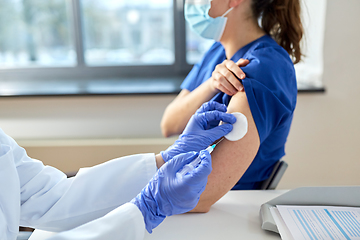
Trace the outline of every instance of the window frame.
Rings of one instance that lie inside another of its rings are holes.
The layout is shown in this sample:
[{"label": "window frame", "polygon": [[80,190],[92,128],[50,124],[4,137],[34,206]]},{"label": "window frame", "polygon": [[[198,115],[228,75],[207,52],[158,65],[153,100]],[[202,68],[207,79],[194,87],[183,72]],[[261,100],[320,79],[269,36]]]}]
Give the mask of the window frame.
[{"label": "window frame", "polygon": [[76,55],[76,63],[74,66],[46,67],[39,66],[33,67],[16,67],[0,69],[0,75],[2,79],[10,80],[44,80],[63,79],[67,80],[72,79],[88,79],[135,78],[146,78],[150,76],[152,78],[175,77],[184,76],[191,70],[192,66],[186,62],[186,44],[185,21],[183,11],[183,0],[173,0],[174,37],[174,42],[175,60],[173,64],[167,65],[113,65],[95,66],[86,64],[85,59],[84,39],[82,18],[81,5],[81,0],[69,0],[71,3],[71,14],[70,18],[72,27],[71,31],[73,35],[73,44]]}]

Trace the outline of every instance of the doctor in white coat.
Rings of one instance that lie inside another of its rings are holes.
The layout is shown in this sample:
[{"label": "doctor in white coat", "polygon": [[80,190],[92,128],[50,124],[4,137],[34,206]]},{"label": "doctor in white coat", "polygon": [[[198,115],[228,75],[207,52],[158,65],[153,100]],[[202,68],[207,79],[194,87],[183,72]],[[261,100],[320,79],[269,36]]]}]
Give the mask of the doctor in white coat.
[{"label": "doctor in white coat", "polygon": [[[206,185],[208,175],[211,171],[211,155],[206,151],[201,151],[218,139],[232,130],[232,125],[236,120],[234,116],[226,113],[226,106],[213,102],[204,104],[192,117],[183,133],[171,147],[157,155],[151,153],[135,155],[120,158],[89,168],[80,169],[76,176],[68,179],[64,173],[27,156],[26,151],[0,129],[0,240],[15,240],[18,233],[19,226],[29,227],[56,232],[49,240],[75,240],[84,239],[88,240],[111,239],[144,239],[145,228],[149,233],[168,216],[189,211],[196,206],[200,196]],[[201,159],[200,165],[192,171],[182,177],[175,175],[185,165],[197,158]],[[218,124],[220,120],[229,123],[212,128]]]}]

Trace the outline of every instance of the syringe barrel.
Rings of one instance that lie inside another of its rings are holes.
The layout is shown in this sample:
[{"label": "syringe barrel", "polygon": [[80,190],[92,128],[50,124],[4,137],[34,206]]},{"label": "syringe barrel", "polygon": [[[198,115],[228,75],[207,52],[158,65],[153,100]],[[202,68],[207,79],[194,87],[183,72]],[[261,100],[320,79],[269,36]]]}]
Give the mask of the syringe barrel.
[{"label": "syringe barrel", "polygon": [[201,160],[198,156],[197,158],[188,164],[185,165],[181,171],[176,174],[178,174],[182,177],[193,170],[196,167],[200,164]]},{"label": "syringe barrel", "polygon": [[[185,165],[181,171],[177,173],[178,176],[178,174],[182,177],[188,173],[189,172],[190,172],[199,165],[201,161],[200,157],[197,157],[197,158],[188,164]],[[216,145],[217,144],[214,144],[212,145],[205,149],[211,154]]]},{"label": "syringe barrel", "polygon": [[187,173],[192,171],[194,168],[191,164],[188,164],[184,166],[181,171],[176,174],[180,174],[178,175],[183,176]]}]

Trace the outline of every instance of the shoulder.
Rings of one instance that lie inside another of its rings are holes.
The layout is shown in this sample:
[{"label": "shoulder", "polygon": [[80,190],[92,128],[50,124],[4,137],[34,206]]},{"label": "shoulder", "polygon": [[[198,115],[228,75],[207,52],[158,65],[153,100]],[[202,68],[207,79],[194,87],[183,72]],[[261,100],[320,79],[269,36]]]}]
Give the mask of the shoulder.
[{"label": "shoulder", "polygon": [[249,81],[253,87],[261,88],[263,90],[257,89],[264,94],[265,88],[267,93],[272,95],[286,105],[289,110],[293,111],[296,103],[297,89],[297,85],[295,71],[293,63],[287,52],[274,41],[264,41],[257,44],[245,54],[244,58],[248,59],[250,62],[246,67],[242,68],[246,75],[247,78],[244,82]]},{"label": "shoulder", "polygon": [[289,88],[296,86],[296,78],[294,65],[289,56],[281,47],[265,46],[261,46],[261,48],[254,49],[253,51],[246,54],[245,58],[250,61],[248,65],[242,69],[245,73],[247,77],[251,78],[271,88],[272,85],[278,86],[283,85]]},{"label": "shoulder", "polygon": [[[244,69],[244,71],[248,71],[248,74],[257,76],[255,77],[260,80],[261,78],[266,77],[273,76],[274,74],[278,77],[294,77],[295,73],[294,66],[292,61],[288,53],[280,46],[272,39],[265,41],[261,41],[256,44],[251,48],[247,52],[243,57],[247,59],[251,62]],[[261,73],[262,74],[257,70],[261,69]]]}]

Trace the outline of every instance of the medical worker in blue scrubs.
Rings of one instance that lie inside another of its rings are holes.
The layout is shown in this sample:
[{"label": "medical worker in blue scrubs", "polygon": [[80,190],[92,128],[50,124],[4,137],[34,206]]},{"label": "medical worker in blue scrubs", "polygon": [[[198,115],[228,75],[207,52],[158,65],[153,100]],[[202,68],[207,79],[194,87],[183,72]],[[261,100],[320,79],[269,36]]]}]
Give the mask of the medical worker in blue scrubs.
[{"label": "medical worker in blue scrubs", "polygon": [[248,119],[248,131],[243,139],[233,142],[226,140],[222,141],[212,155],[213,170],[209,177],[207,186],[201,197],[197,207],[192,211],[207,212],[215,202],[231,189],[256,189],[262,181],[268,178],[274,166],[285,154],[284,148],[289,133],[297,98],[297,86],[294,65],[300,61],[302,55],[300,47],[303,31],[300,15],[300,0],[186,0],[184,7],[185,17],[192,29],[204,38],[214,39],[215,42],[200,62],[196,64],[181,85],[182,91],[165,110],[161,124],[162,131],[165,137],[180,133],[191,116],[202,103],[208,101],[215,101],[226,104],[229,112],[242,112]]},{"label": "medical worker in blue scrubs", "polygon": [[[210,153],[205,150],[211,143],[232,131],[232,124],[236,122],[236,118],[230,114],[226,113],[226,105],[213,102],[204,104],[193,116],[179,139],[165,151],[156,155],[151,153],[128,156],[112,160],[90,168],[81,169],[75,177],[67,178],[65,174],[51,166],[44,166],[42,162],[31,158],[27,155],[26,151],[0,129],[0,240],[16,240],[20,225],[59,233],[46,239],[51,240],[101,240],[108,239],[139,240],[143,239],[145,230],[151,233],[167,216],[187,212],[196,206],[201,193],[205,188],[208,176],[212,169]],[[183,176],[177,174],[184,166],[198,158],[200,162],[198,166]],[[220,120],[228,123],[213,128],[209,125],[218,125]]]}]

